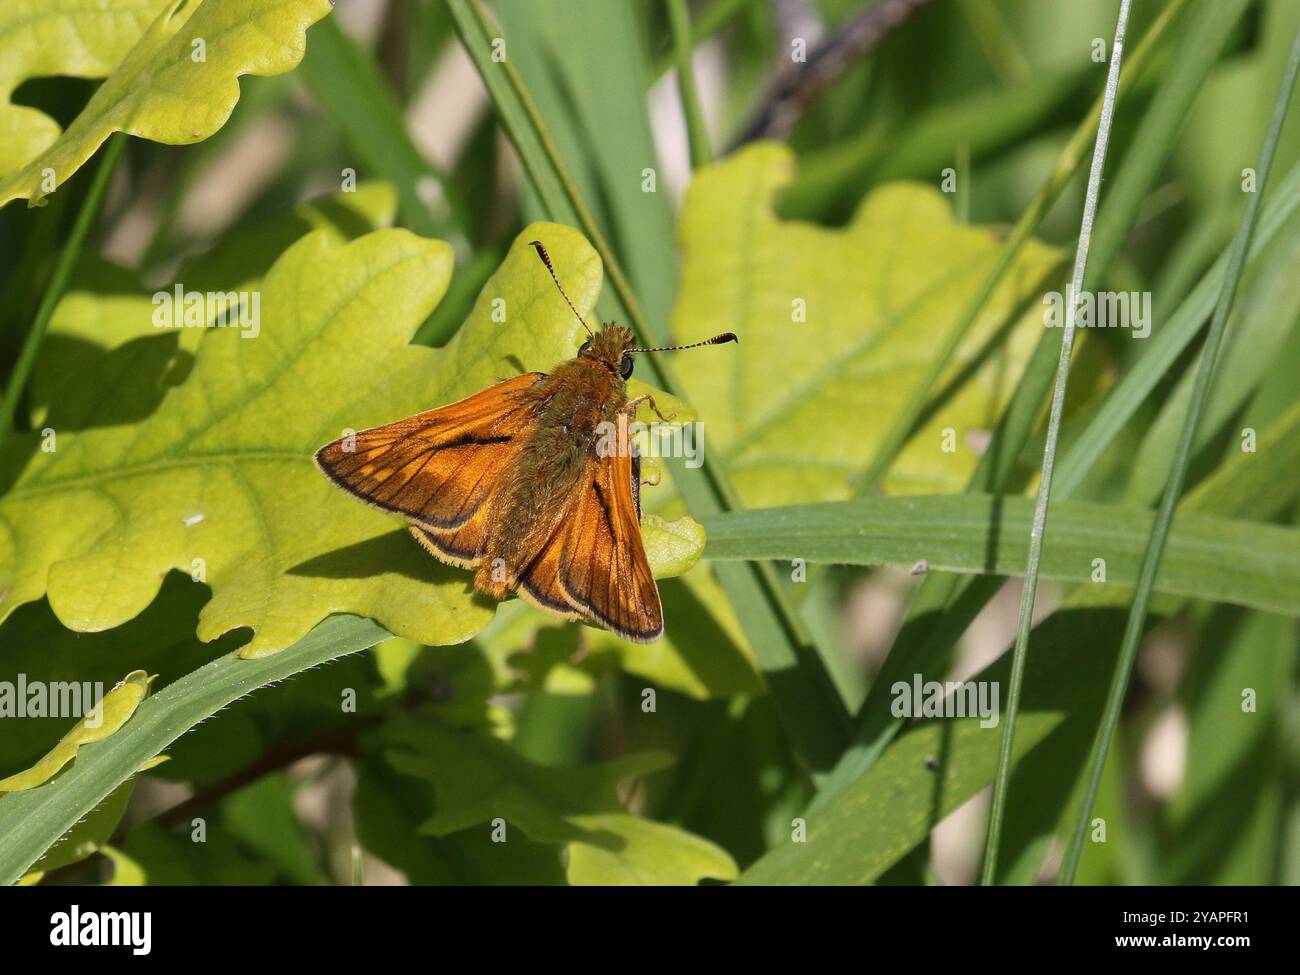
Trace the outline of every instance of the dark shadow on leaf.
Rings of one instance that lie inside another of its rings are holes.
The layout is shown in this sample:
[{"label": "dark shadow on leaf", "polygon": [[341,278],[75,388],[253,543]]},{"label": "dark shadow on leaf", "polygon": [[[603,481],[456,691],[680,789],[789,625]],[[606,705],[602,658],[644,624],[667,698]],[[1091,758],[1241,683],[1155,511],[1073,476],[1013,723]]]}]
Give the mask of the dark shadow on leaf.
[{"label": "dark shadow on leaf", "polygon": [[[297,564],[288,570],[288,574],[309,577],[343,579],[367,578],[388,573],[398,573],[411,579],[433,583],[463,583],[466,593],[472,590],[472,575],[469,571],[441,563],[423,551],[405,529],[395,531],[332,550]],[[476,594],[487,605],[491,604],[490,598]]]},{"label": "dark shadow on leaf", "polygon": [[[364,215],[347,205],[340,198],[327,196],[311,200],[311,206],[322,214],[330,224],[341,230],[344,235],[350,239],[361,237],[374,229],[372,224]],[[314,229],[312,222],[303,219],[300,226],[292,226],[288,232],[292,236],[288,244]]]},{"label": "dark shadow on leaf", "polygon": [[167,334],[142,336],[110,351],[79,338],[55,334],[45,337],[42,356],[60,364],[58,374],[44,374],[38,365],[28,397],[33,407],[45,412],[34,433],[13,439],[0,466],[0,494],[10,489],[46,441],[41,431],[54,430],[54,448],[61,446],[57,438],[64,433],[140,422],[154,413],[168,389],[182,380],[193,363],[193,355],[178,348],[176,332]]},{"label": "dark shadow on leaf", "polygon": [[168,390],[184,380],[193,364],[193,354],[178,347],[179,333],[173,330],[166,333],[140,336],[110,350],[71,336],[51,335],[46,338],[43,353],[61,364],[59,379],[39,386],[32,392],[37,404],[49,407],[45,422],[59,431],[131,424],[146,419],[156,410]]},{"label": "dark shadow on leaf", "polygon": [[743,653],[717,621],[714,615],[681,579],[670,579],[659,582],[665,620],[682,660],[705,686],[725,693],[758,692],[761,688],[753,669]]}]

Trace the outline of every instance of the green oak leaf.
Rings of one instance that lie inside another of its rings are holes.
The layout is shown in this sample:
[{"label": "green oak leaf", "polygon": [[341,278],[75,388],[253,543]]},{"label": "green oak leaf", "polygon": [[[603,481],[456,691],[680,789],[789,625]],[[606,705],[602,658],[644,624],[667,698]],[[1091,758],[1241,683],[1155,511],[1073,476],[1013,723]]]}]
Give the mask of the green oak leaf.
[{"label": "green oak leaf", "polygon": [[[78,429],[136,421],[152,412],[165,388],[185,379],[204,329],[189,328],[163,335],[151,323],[155,290],[144,287],[134,272],[97,258],[89,258],[78,267],[76,276],[56,306],[29,383],[33,428]],[[224,295],[257,289],[272,264],[293,243],[313,230],[323,230],[334,239],[345,241],[394,223],[397,196],[390,184],[372,181],[359,184],[354,190],[320,198],[226,235],[210,250],[184,258],[173,278],[187,290]],[[147,340],[147,348],[122,349],[131,340]],[[155,377],[155,383],[140,382],[142,374]]]},{"label": "green oak leaf", "polygon": [[459,731],[438,722],[402,714],[385,725],[386,758],[397,771],[434,783],[434,813],[419,831],[441,837],[479,826],[483,845],[491,845],[492,820],[504,819],[508,846],[511,828],[520,830],[530,841],[567,846],[567,873],[570,884],[695,884],[702,878],[732,879],[738,872],[729,854],[708,841],[671,826],[627,814],[617,794],[622,782],[661,770],[673,761],[665,752],[644,752],[581,768],[548,768],[531,762],[502,741],[471,731]]},{"label": "green oak leaf", "polygon": [[[683,254],[680,292],[672,315],[676,342],[698,341],[724,328],[738,333],[740,344],[719,349],[676,353],[672,366],[705,425],[710,456],[726,465],[745,505],[754,508],[848,497],[899,409],[920,380],[938,344],[970,301],[996,258],[1001,242],[989,229],[955,223],[943,193],[920,184],[893,183],[872,190],[846,228],[832,228],[778,218],[774,198],[792,177],[793,159],[788,147],[767,142],[697,172],[686,196],[677,234]],[[898,458],[884,486],[892,493],[933,493],[961,489],[977,461],[978,440],[966,436],[993,425],[1043,327],[1039,297],[1062,260],[1060,251],[1030,240],[996,291],[940,385],[962,378],[960,388],[919,430]],[[1004,349],[963,377],[979,349],[1026,300],[1031,304],[1015,321]],[[943,450],[943,430],[954,428],[955,451]]]},{"label": "green oak leaf", "polygon": [[140,882],[153,886],[233,885],[264,886],[275,882],[277,874],[276,866],[250,855],[221,822],[206,823],[204,842],[195,842],[190,831],[169,831],[149,820],[132,827],[118,851],[133,863],[132,876],[137,871],[144,876]]},{"label": "green oak leaf", "polygon": [[[746,507],[762,507],[847,498],[930,361],[934,348],[979,288],[1001,245],[996,231],[955,223],[943,193],[920,184],[894,183],[874,189],[845,229],[779,219],[774,200],[793,175],[793,155],[780,144],[759,144],[697,171],[686,196],[677,232],[682,255],[680,288],[673,314],[675,342],[695,342],[725,329],[737,332],[740,344],[673,354],[672,367],[703,424],[705,450],[728,471]],[[884,485],[891,493],[960,491],[977,462],[981,431],[993,425],[1042,329],[1040,294],[1062,262],[1062,252],[1031,240],[1011,268],[941,383],[957,387],[945,406],[929,417],[896,462]],[[711,573],[703,566],[662,587],[668,626],[663,640],[645,649],[603,633],[588,634],[591,651],[617,654],[622,668],[697,698],[761,690],[748,649]],[[1031,307],[1015,318],[1004,348],[973,365],[978,351],[1026,301]],[[679,510],[666,477],[664,485],[642,494],[647,512]],[[944,450],[944,431],[951,426],[953,451]]]},{"label": "green oak leaf", "polygon": [[60,131],[57,121],[35,108],[13,104],[10,99],[15,89],[28,78],[55,75],[95,78],[107,76],[139,40],[148,26],[172,0],[111,0],[107,3],[88,0],[55,3],[50,0],[12,0],[0,6],[0,146],[4,146],[0,161],[0,174],[7,174],[27,164],[58,138]]},{"label": "green oak leaf", "polygon": [[[582,332],[526,242],[544,239],[569,293],[584,312],[593,307],[600,282],[599,258],[578,232],[553,224],[526,227],[482,291],[463,328],[441,350],[412,346],[406,342],[445,292],[451,273],[451,248],[401,230],[380,230],[348,243],[320,230],[301,238],[270,269],[260,287],[259,328],[204,328],[187,380],[163,393],[155,412],[137,423],[44,436],[28,435],[0,471],[13,485],[0,501],[0,617],[44,594],[63,625],[82,632],[116,627],[148,607],[168,570],[178,570],[212,587],[212,598],[200,614],[198,635],[205,642],[242,626],[254,631],[243,655],[258,656],[290,645],[331,612],[371,616],[395,633],[428,645],[467,640],[491,619],[495,605],[472,592],[470,574],[436,562],[413,543],[398,521],[345,496],[316,472],[311,455],[319,445],[343,434],[453,401],[518,372],[546,368],[573,355]],[[649,526],[645,532],[648,552],[670,552],[669,570],[686,563],[680,539],[692,529]]]},{"label": "green oak leaf", "polygon": [[[27,198],[33,206],[74,174],[109,136],[118,131],[166,144],[187,145],[208,138],[225,124],[239,98],[238,78],[244,74],[273,75],[295,68],[305,52],[305,29],[331,11],[330,0],[11,0],[0,6],[0,173],[0,206],[16,198]],[[13,90],[27,78],[61,74],[106,79],[64,133],[43,113],[8,102]]]},{"label": "green oak leaf", "polygon": [[572,816],[571,820],[575,825],[598,835],[616,837],[616,842],[576,842],[569,845],[567,871],[570,883],[576,886],[695,886],[703,877],[729,881],[739,874],[731,856],[711,842],[667,824],[623,813]]},{"label": "green oak leaf", "polygon": [[367,852],[404,873],[411,884],[493,884],[562,885],[567,881],[557,846],[530,842],[518,836],[506,844],[484,843],[480,826],[437,838],[420,832],[418,826],[428,818],[433,807],[432,783],[397,773],[378,756],[368,756],[356,763],[358,780],[352,802],[357,837]]},{"label": "green oak leaf", "polygon": [[[0,779],[0,794],[34,788],[46,782],[77,757],[82,746],[104,740],[121,728],[148,694],[150,686],[154,678],[141,669],[129,674],[103,696],[97,707],[86,707],[86,714],[61,738],[57,744],[29,768]],[[12,709],[16,702],[11,699],[0,712],[4,717],[15,717],[18,713]],[[6,685],[7,697],[15,693],[11,685]],[[49,693],[55,693],[51,686]]]}]

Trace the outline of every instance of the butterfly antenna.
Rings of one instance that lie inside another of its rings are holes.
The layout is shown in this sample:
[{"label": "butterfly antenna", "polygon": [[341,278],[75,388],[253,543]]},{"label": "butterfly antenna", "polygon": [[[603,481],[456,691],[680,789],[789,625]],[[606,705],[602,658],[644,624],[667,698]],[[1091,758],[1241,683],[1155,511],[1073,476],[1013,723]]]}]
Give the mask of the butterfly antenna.
[{"label": "butterfly antenna", "polygon": [[734,342],[738,343],[738,338],[734,333],[726,332],[714,336],[708,339],[691,344],[656,348],[634,348],[628,351],[635,353],[644,352],[657,352],[683,350]]},{"label": "butterfly antenna", "polygon": [[587,332],[590,337],[595,337],[587,322],[578,311],[561,285],[555,272],[549,255],[544,246],[540,241],[535,240],[530,242],[530,246],[534,247],[560,293],[566,303]]}]

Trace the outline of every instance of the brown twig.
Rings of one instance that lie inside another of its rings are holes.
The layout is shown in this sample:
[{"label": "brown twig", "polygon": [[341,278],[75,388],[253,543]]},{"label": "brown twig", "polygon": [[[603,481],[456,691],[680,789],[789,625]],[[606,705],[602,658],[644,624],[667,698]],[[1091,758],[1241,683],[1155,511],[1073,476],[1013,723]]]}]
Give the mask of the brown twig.
[{"label": "brown twig", "polygon": [[357,739],[362,732],[377,725],[383,717],[379,715],[357,716],[344,724],[336,725],[302,738],[283,742],[269,749],[256,760],[233,774],[202,789],[189,798],[165,810],[154,818],[154,822],[165,828],[184,822],[197,812],[270,773],[283,769],[304,758],[322,754],[354,757],[358,755]]},{"label": "brown twig", "polygon": [[[176,825],[215,802],[270,773],[287,767],[299,760],[316,754],[357,755],[357,739],[363,731],[378,724],[382,719],[382,715],[367,715],[325,729],[313,735],[279,744],[239,771],[197,792],[189,798],[165,810],[151,820],[165,828]],[[89,861],[79,860],[47,872],[41,879],[41,885],[56,885],[77,874]],[[121,846],[128,829],[120,825],[108,841],[108,845]]]},{"label": "brown twig", "polygon": [[788,135],[815,95],[843,72],[847,67],[913,16],[932,0],[878,0],[878,2],[850,18],[814,47],[805,61],[785,61],[769,84],[749,122],[733,142],[732,149],[761,138],[783,138]]}]

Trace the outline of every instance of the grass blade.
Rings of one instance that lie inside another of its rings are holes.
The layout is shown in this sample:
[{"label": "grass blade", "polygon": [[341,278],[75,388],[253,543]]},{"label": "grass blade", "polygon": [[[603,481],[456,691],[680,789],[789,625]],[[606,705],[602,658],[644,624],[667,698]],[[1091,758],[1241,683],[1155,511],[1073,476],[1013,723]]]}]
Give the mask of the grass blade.
[{"label": "grass blade", "polygon": [[[931,397],[944,373],[990,297],[1022,248],[1032,235],[1082,163],[1087,144],[1102,117],[1105,101],[1104,94],[1073,134],[1048,179],[1012,230],[987,278],[933,356],[928,370],[901,411],[894,418],[859,486],[859,494],[875,489],[911,436],[918,421],[931,405]],[[1147,61],[1159,38],[1187,0],[1171,0],[1147,33],[1130,59],[1130,77],[1135,77]]]},{"label": "grass blade", "polygon": [[[867,499],[745,511],[713,516],[703,521],[708,534],[704,556],[715,560],[788,560],[799,556],[812,563],[911,566],[924,558],[931,571],[1017,575],[1027,565],[1035,506],[1030,498],[965,494]],[[1197,513],[1181,515],[1155,588],[1163,592],[1300,615],[1300,529]],[[1052,536],[1040,551],[1039,574],[1042,579],[1090,583],[1093,557],[1106,558],[1108,586],[1131,587],[1137,582],[1152,521],[1150,509],[1084,502],[1054,502],[1052,509]]]},{"label": "grass blade", "polygon": [[[687,36],[688,45],[693,48],[714,36],[750,5],[755,0],[716,0],[704,10]],[[653,62],[650,71],[650,81],[654,82],[675,65],[677,55],[675,50],[670,50]]]},{"label": "grass blade", "polygon": [[[1175,132],[1220,56],[1234,26],[1233,5],[1225,4],[1196,11],[1172,58],[1175,67],[1167,72],[1110,187],[1098,218],[1085,281],[1089,290],[1105,274],[1133,225],[1141,205],[1173,147]],[[997,575],[971,579],[939,573],[928,576],[914,597],[904,625],[894,643],[878,681],[859,712],[856,738],[811,806],[820,808],[838,788],[867,769],[897,732],[902,722],[890,713],[885,690],[897,679],[907,679],[911,673],[939,674],[959,638],[1005,580]],[[1006,489],[1049,394],[1057,359],[1052,333],[1045,330],[966,490],[994,494]],[[1065,496],[1066,471],[1072,452],[1067,445],[1056,475],[1056,496]],[[1272,216],[1278,201],[1274,202],[1264,220],[1270,236],[1285,222]],[[1154,336],[1152,345],[1159,345],[1173,322]],[[1208,297],[1202,319],[1211,312]]]},{"label": "grass blade", "polygon": [[1251,195],[1232,249],[1222,289],[1197,368],[1196,379],[1172,467],[1151,534],[1106,701],[1102,722],[1097,732],[1084,775],[1085,787],[1068,840],[1058,881],[1073,883],[1107,751],[1117,724],[1146,617],[1154,582],[1169,535],[1174,509],[1181,493],[1199,420],[1209,394],[1228,319],[1258,216],[1260,197],[1267,180],[1300,66],[1300,32],[1297,33],[1256,169],[1261,192]]},{"label": "grass blade", "polygon": [[[1017,720],[1051,490],[1056,448],[1065,402],[1075,330],[1076,303],[1070,299],[1067,309],[1042,464],[1042,471],[1030,533],[1029,553],[1020,607],[1017,637],[1013,653],[1010,680],[998,765],[994,783],[982,873],[982,885],[992,885],[996,875],[996,863],[1007,794],[1010,782],[1014,734]],[[1098,125],[1072,279],[1067,294],[1079,294],[1083,288],[1095,215],[1121,69],[1124,38],[1131,0],[1122,0],[1114,36],[1104,98]]]},{"label": "grass blade", "polygon": [[0,884],[12,884],[76,822],[95,808],[114,789],[193,726],[252,691],[348,653],[364,650],[391,635],[372,621],[350,616],[340,616],[328,619],[295,644],[278,653],[255,660],[241,660],[237,651],[215,660],[148,697],[120,730],[102,741],[85,747],[76,760],[53,780],[37,788],[0,797]]},{"label": "grass blade", "polygon": [[101,159],[89,192],[80,209],[45,291],[31,327],[26,336],[17,361],[9,377],[0,406],[0,450],[13,429],[13,424],[28,376],[35,362],[53,312],[64,292],[85,240],[102,204],[110,178],[125,147],[126,135],[118,133],[111,137]]},{"label": "grass blade", "polygon": [[[793,606],[785,595],[770,564],[719,565],[717,573],[765,673],[782,675],[772,686],[773,700],[797,752],[813,771],[829,769],[849,739],[849,714]],[[481,76],[537,192],[552,218],[579,226],[599,254],[614,291],[634,331],[644,341],[650,332],[625,273],[582,197],[521,78],[509,60],[497,62],[491,58],[493,32],[478,0],[447,0],[458,31]],[[674,482],[690,510],[700,518],[739,507],[734,489],[715,461],[707,456],[698,473],[689,471],[677,460],[671,464]],[[684,396],[669,366],[663,360],[648,359],[648,381],[675,395]]]},{"label": "grass blade", "polygon": [[451,242],[458,258],[466,257],[470,248],[446,195],[442,178],[422,157],[409,136],[399,105],[368,53],[343,33],[335,17],[328,17],[313,26],[309,50],[299,69],[304,79],[333,122],[344,132],[350,145],[371,172],[391,182],[398,189],[400,217],[407,227],[423,236]]},{"label": "grass blade", "polygon": [[[925,718],[899,736],[865,773],[847,784],[821,811],[807,814],[807,840],[802,843],[778,842],[738,878],[740,884],[860,884],[876,882],[887,869],[924,841],[937,822],[978,793],[993,778],[998,748],[998,728],[981,726],[981,716]],[[1036,755],[1043,746],[1101,711],[1101,677],[1113,659],[1113,646],[1122,626],[1122,613],[1114,609],[1058,612],[1038,625],[1039,637],[1059,652],[1034,655],[1029,664],[1025,685],[1025,716],[1015,744],[1018,757]],[[989,688],[1005,684],[1009,662],[1005,654],[972,679]]]},{"label": "grass blade", "polygon": [[677,78],[682,106],[687,128],[692,167],[698,168],[711,162],[712,153],[695,82],[692,57],[693,53],[689,12],[685,0],[668,0],[668,14],[673,36],[676,59]]},{"label": "grass blade", "polygon": [[[1081,485],[1089,469],[1120,432],[1168,370],[1199,333],[1223,286],[1231,254],[1225,252],[1169,318],[1164,327],[1152,334],[1147,349],[1111,392],[1083,432],[1065,451],[1058,473],[1058,489],[1063,496],[1069,496]],[[1259,235],[1254,238],[1248,253],[1248,260],[1262,252],[1300,207],[1300,164],[1296,164],[1277,188],[1274,198],[1260,220]]]},{"label": "grass blade", "polygon": [[[516,71],[546,124],[559,156],[610,245],[623,262],[648,328],[658,344],[668,344],[671,300],[676,290],[675,228],[672,204],[662,185],[648,186],[648,178],[661,182],[662,167],[654,141],[646,92],[643,28],[630,5],[587,0],[510,0],[495,5]],[[605,296],[597,307],[613,306],[605,316],[626,321],[625,309]],[[582,35],[586,42],[575,48],[570,39]]]}]

